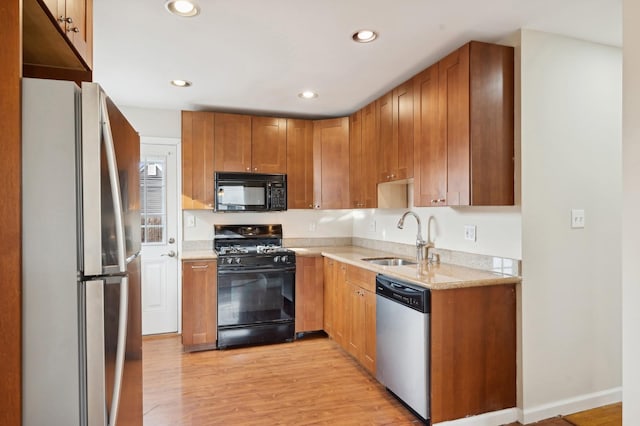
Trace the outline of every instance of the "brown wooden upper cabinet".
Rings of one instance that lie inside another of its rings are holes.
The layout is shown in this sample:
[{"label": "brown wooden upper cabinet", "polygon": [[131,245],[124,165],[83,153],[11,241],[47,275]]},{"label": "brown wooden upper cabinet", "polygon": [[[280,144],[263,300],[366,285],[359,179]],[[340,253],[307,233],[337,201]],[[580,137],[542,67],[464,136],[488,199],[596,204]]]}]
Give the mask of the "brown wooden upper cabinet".
[{"label": "brown wooden upper cabinet", "polygon": [[313,156],[313,122],[309,120],[295,119],[287,119],[286,159],[287,169],[287,200],[289,209],[310,209],[314,207]]},{"label": "brown wooden upper cabinet", "polygon": [[248,172],[252,171],[251,155],[252,147],[251,133],[252,129],[252,117],[248,115],[219,113],[215,113],[214,124],[214,171],[242,172]]},{"label": "brown wooden upper cabinet", "polygon": [[514,87],[514,59],[512,47],[476,42],[469,42],[414,78],[415,158],[414,202],[416,206],[512,205],[514,201],[514,128]]},{"label": "brown wooden upper cabinet", "polygon": [[377,187],[378,165],[377,110],[375,101],[355,113],[350,118],[350,185],[351,207],[356,208],[377,208]]},{"label": "brown wooden upper cabinet", "polygon": [[206,112],[182,111],[182,209],[213,209],[214,195],[214,113]]},{"label": "brown wooden upper cabinet", "polygon": [[24,76],[90,81],[92,65],[93,19],[93,0],[25,0],[23,4],[23,52]]},{"label": "brown wooden upper cabinet", "polygon": [[323,120],[317,120],[313,122],[314,129],[313,144],[314,178],[314,209],[342,209],[350,207],[349,184],[349,117],[338,118]]},{"label": "brown wooden upper cabinet", "polygon": [[235,114],[215,113],[215,171],[263,173],[286,173],[286,119],[280,118],[263,117]]},{"label": "brown wooden upper cabinet", "polygon": [[380,168],[378,182],[384,182],[407,179],[413,177],[414,161],[413,155],[414,135],[414,117],[413,82],[409,81],[400,85],[378,100],[379,122],[379,135],[380,151],[379,164]]},{"label": "brown wooden upper cabinet", "polygon": [[251,171],[262,173],[287,173],[287,120],[284,118],[258,117],[252,117]]}]

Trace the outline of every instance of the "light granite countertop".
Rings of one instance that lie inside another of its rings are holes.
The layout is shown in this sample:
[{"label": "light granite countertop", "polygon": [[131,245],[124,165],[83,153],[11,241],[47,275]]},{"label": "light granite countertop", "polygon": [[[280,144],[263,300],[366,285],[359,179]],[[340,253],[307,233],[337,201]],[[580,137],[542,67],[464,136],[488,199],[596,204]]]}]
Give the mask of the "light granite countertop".
[{"label": "light granite countertop", "polygon": [[181,260],[213,260],[217,259],[216,253],[211,249],[197,249],[193,250],[187,249],[188,250],[183,250],[181,256]]},{"label": "light granite countertop", "polygon": [[[393,253],[356,246],[322,246],[320,247],[289,247],[299,256],[324,256],[345,263],[420,285],[433,290],[440,290],[469,287],[520,283],[520,277],[495,272],[443,263],[434,264],[392,266],[383,266],[370,263],[362,260],[363,258],[380,257],[403,257]],[[183,250],[181,260],[214,260],[218,257],[212,249],[194,249],[192,250]]]},{"label": "light granite countertop", "polygon": [[398,257],[397,254],[354,246],[341,247],[333,246],[331,247],[291,248],[300,256],[316,256],[321,255],[345,263],[420,285],[433,290],[441,290],[457,288],[509,284],[515,284],[520,282],[520,277],[489,271],[442,263],[438,264],[409,265],[397,266],[382,266],[361,260],[365,258],[376,257]]}]

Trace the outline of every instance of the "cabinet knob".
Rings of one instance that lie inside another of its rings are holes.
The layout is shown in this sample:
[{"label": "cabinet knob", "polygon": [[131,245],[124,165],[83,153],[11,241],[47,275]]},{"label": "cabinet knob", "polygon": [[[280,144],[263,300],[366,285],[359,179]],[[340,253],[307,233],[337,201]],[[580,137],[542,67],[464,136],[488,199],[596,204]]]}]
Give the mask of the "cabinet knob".
[{"label": "cabinet knob", "polygon": [[78,27],[74,27],[67,30],[67,32],[79,33],[78,32],[80,31]]},{"label": "cabinet knob", "polygon": [[257,171],[258,171],[258,168],[256,167],[252,170]]},{"label": "cabinet knob", "polygon": [[313,208],[313,204],[309,204],[308,206],[309,208]]},{"label": "cabinet knob", "polygon": [[64,16],[60,16],[58,19],[59,23],[60,22],[72,23],[73,21],[71,17],[67,17],[65,18]]}]

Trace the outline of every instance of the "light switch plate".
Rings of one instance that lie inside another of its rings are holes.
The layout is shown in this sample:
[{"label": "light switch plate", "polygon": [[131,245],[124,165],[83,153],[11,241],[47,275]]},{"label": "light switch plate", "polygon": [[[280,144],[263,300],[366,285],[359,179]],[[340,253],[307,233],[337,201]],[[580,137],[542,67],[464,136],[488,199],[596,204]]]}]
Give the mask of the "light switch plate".
[{"label": "light switch plate", "polygon": [[186,215],[186,226],[191,228],[196,226],[196,217],[192,215]]},{"label": "light switch plate", "polygon": [[571,212],[571,228],[584,228],[585,226],[585,211],[582,209],[572,209]]},{"label": "light switch plate", "polygon": [[474,225],[465,225],[464,228],[464,236],[465,240],[472,241],[476,242],[476,226]]}]

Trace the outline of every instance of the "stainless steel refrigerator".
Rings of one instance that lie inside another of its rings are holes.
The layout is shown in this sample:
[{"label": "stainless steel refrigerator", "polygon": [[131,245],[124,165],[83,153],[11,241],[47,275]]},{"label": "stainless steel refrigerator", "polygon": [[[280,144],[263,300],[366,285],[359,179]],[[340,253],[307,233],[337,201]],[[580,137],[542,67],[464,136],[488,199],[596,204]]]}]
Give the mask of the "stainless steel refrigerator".
[{"label": "stainless steel refrigerator", "polygon": [[72,82],[24,78],[22,84],[22,97],[23,281],[23,420],[25,425],[142,425],[142,357],[140,289],[139,138],[137,134],[100,87],[94,83],[83,83],[81,88]]}]

